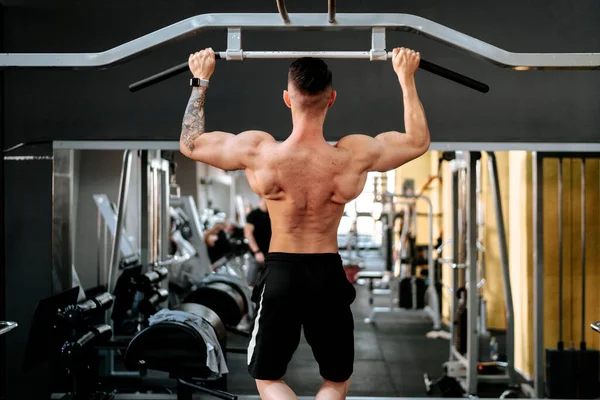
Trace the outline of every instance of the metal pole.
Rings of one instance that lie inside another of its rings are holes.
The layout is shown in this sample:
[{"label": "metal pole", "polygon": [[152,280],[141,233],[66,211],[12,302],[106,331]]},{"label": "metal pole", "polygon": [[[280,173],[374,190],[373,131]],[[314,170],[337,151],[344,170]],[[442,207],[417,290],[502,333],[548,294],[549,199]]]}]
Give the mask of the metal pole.
[{"label": "metal pole", "polygon": [[544,283],[543,279],[544,275],[543,240],[543,155],[535,151],[532,156],[533,210],[533,260],[534,268],[533,272],[534,286],[534,313],[533,317],[534,321],[534,385],[535,397],[540,399],[545,397],[544,383],[544,320],[544,296],[543,287]]},{"label": "metal pole", "polygon": [[[305,57],[313,57],[325,59],[362,59],[369,60],[371,59],[371,55],[369,51],[243,51],[242,55],[243,59],[293,59]],[[226,52],[222,51],[217,53],[220,59],[226,59]],[[392,52],[388,52],[386,55],[388,60],[392,60]]]},{"label": "metal pole", "polygon": [[[460,257],[459,240],[460,236],[459,229],[459,160],[456,159],[450,162],[455,167],[452,171],[452,246],[453,262],[455,266],[461,263]],[[456,333],[453,322],[456,317],[456,312],[458,308],[458,299],[456,295],[459,285],[459,268],[452,268],[452,279],[450,329],[451,336],[450,345],[450,355],[449,360],[455,360],[456,358],[453,351]]]},{"label": "metal pole", "polygon": [[483,286],[486,282],[485,273],[485,248],[483,247],[485,226],[484,217],[484,204],[482,192],[482,161],[480,158],[476,164],[476,215],[478,252],[477,265],[478,282],[481,282],[481,285],[477,292],[479,313],[478,318],[478,329],[481,335],[487,334],[487,322],[486,303],[483,291],[484,291]]},{"label": "metal pole", "polygon": [[279,13],[285,24],[290,23],[290,19],[286,9],[285,2],[285,0],[276,0]]},{"label": "metal pole", "polygon": [[467,395],[476,395],[477,391],[478,375],[477,365],[478,361],[479,340],[477,322],[478,307],[477,268],[478,249],[477,246],[477,214],[476,209],[477,195],[476,188],[477,184],[476,165],[480,154],[476,152],[465,152],[465,157],[468,161],[467,176],[467,197],[466,201],[467,213],[466,217],[467,221],[467,244],[468,248],[467,261],[467,300],[468,304],[467,315],[467,348],[468,356],[467,379]]},{"label": "metal pole", "polygon": [[159,159],[160,150],[154,154],[152,162],[152,262],[154,263],[161,260],[159,258],[160,246],[160,172],[159,165],[156,165]]},{"label": "metal pole", "polygon": [[154,193],[155,188],[154,179],[154,168],[152,164],[154,157],[154,151],[148,152],[148,211],[149,227],[149,240],[148,244],[149,254],[149,264],[145,265],[149,265],[157,261],[155,258],[156,237],[155,233],[156,227],[154,220],[154,216],[156,208],[156,203]]},{"label": "metal pole", "polygon": [[110,256],[108,246],[109,229],[108,224],[104,220],[103,227],[104,225],[102,242],[103,246],[102,253],[102,268],[103,274],[102,276],[103,282],[108,289],[108,273],[110,269],[109,263],[110,261]]},{"label": "metal pole", "polygon": [[[168,161],[163,159],[161,163],[162,168],[160,172],[160,215],[159,219],[160,229],[160,245],[158,262],[166,260],[169,254],[170,220],[171,222],[170,213],[170,191],[169,168]],[[167,283],[163,281],[163,283]]]},{"label": "metal pole", "polygon": [[334,23],[336,22],[335,18],[336,14],[336,0],[328,0],[328,20],[330,23]]},{"label": "metal pole", "polygon": [[150,202],[149,173],[150,169],[149,160],[149,150],[142,150],[140,154],[140,180],[141,184],[140,193],[140,218],[141,222],[140,227],[140,257],[142,265],[150,265],[151,253],[150,245],[151,241],[150,222]]},{"label": "metal pole", "polygon": [[100,210],[98,210],[97,217],[97,278],[97,287],[100,287],[102,284],[102,280],[104,277],[104,271],[102,261],[102,226],[103,222],[102,217]]},{"label": "metal pole", "polygon": [[429,294],[429,305],[432,310],[433,322],[433,326],[434,330],[441,330],[441,322],[439,300],[436,285],[436,279],[437,275],[433,258],[434,249],[433,240],[433,205],[430,199],[424,196],[419,196],[424,199],[425,199],[428,205],[428,218],[429,232],[428,255],[428,266],[429,282],[428,286]]},{"label": "metal pole", "polygon": [[131,172],[132,150],[125,150],[123,158],[123,164],[120,182],[117,217],[115,233],[113,238],[109,276],[107,284],[108,288],[108,291],[112,293],[114,287],[113,280],[116,276],[116,272],[119,267],[119,263],[120,245],[123,228],[127,206],[129,184]]},{"label": "metal pole", "polygon": [[510,385],[516,385],[516,375],[514,361],[514,312],[508,253],[505,228],[500,190],[499,181],[497,171],[497,162],[494,152],[487,152],[488,158],[488,170],[494,205],[499,244],[500,257],[505,298],[506,326],[506,346],[507,370]]},{"label": "metal pole", "polygon": [[149,223],[150,219],[148,213],[149,206],[148,197],[149,193],[148,186],[149,179],[148,174],[150,167],[148,163],[148,150],[141,150],[140,153],[140,216],[140,262],[144,265],[150,265],[150,227]]}]

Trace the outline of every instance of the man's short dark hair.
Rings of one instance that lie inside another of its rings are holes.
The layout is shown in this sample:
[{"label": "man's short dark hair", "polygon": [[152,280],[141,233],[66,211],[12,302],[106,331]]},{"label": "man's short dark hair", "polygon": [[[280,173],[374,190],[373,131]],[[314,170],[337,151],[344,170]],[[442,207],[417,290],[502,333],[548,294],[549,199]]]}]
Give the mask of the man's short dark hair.
[{"label": "man's short dark hair", "polygon": [[316,58],[305,57],[298,59],[291,64],[289,68],[288,77],[289,81],[294,83],[295,87],[300,90],[303,94],[312,95],[322,93],[332,85],[332,74],[326,63],[322,59]]}]

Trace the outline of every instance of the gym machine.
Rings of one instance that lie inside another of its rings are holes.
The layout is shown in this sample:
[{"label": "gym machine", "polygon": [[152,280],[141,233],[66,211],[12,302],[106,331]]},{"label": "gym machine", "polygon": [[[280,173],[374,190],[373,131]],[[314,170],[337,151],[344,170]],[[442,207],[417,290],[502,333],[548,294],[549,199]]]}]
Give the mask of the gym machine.
[{"label": "gym machine", "polygon": [[[534,152],[532,159],[533,191],[533,257],[534,267],[533,271],[534,297],[533,317],[534,331],[534,368],[533,391],[536,397],[563,398],[597,398],[600,393],[598,382],[600,355],[599,350],[587,348],[585,337],[586,259],[586,160],[600,158],[598,153],[556,153]],[[581,260],[582,274],[581,293],[582,297],[581,310],[581,341],[578,349],[572,341],[568,349],[563,342],[563,284],[562,280],[563,274],[563,158],[581,159]],[[558,296],[559,310],[559,339],[556,349],[544,349],[544,220],[544,188],[544,159],[558,159],[558,180],[557,184],[558,204],[558,248],[559,292]],[[592,323],[591,327],[598,332],[598,323]]]},{"label": "gym machine", "polygon": [[[80,363],[104,362],[104,369],[94,368],[90,374],[76,379],[80,381],[85,378],[85,385],[106,388],[116,387],[149,391],[154,395],[139,395],[138,398],[159,398],[165,379],[146,376],[148,368],[166,372],[177,380],[177,398],[192,399],[192,391],[202,391],[223,399],[232,399],[236,397],[226,392],[226,378],[211,379],[206,367],[207,343],[188,325],[169,320],[153,324],[151,318],[159,309],[165,309],[169,293],[164,287],[171,268],[176,268],[206,252],[203,234],[192,197],[171,196],[170,167],[167,154],[147,151],[133,152],[127,149],[124,153],[117,204],[112,204],[106,195],[98,194],[93,196],[98,209],[99,285],[110,289],[114,294],[102,309],[102,322],[109,319],[108,328],[100,331],[105,339],[102,343],[95,342],[91,345],[95,352],[84,352],[77,359]],[[213,296],[202,300],[215,302],[214,310],[199,304],[180,304],[170,309],[209,323],[213,329],[221,331],[218,327],[246,335],[229,326],[232,318],[240,318],[252,303],[225,283],[227,276],[219,281],[210,282]],[[138,251],[125,227],[126,212],[131,191],[141,187],[141,243]],[[171,255],[170,241],[174,235],[178,233],[182,243],[191,252],[180,257]],[[133,394],[99,392],[96,397],[104,399],[137,397]],[[241,304],[236,313],[227,312],[227,296],[231,291],[233,299]],[[209,263],[205,261],[197,278],[200,282],[204,275],[212,276]],[[132,168],[138,162],[140,182],[131,182]],[[211,346],[225,349],[222,335],[218,335],[220,343],[211,343]],[[199,251],[183,237],[184,232],[189,240],[199,240]],[[65,391],[77,397],[81,391],[65,387]],[[194,359],[178,360],[177,355],[194,355]],[[245,349],[226,349],[230,352],[244,353]],[[118,358],[129,371],[118,368]],[[65,395],[57,394],[52,398],[70,398]],[[172,217],[176,220],[172,231],[170,225]],[[185,373],[180,369],[183,364],[187,367]],[[185,352],[180,347],[186,344]],[[76,340],[73,346],[80,346]]]},{"label": "gym machine", "polygon": [[[226,324],[236,325],[246,313],[252,319],[254,314],[254,305],[251,299],[251,291],[246,283],[243,265],[246,254],[239,254],[235,252],[211,264],[208,255],[203,230],[193,197],[189,196],[175,196],[171,195],[171,206],[179,210],[179,215],[183,215],[190,230],[189,238],[185,239],[192,246],[195,256],[174,269],[170,268],[172,288],[176,287],[177,296],[185,303],[189,302],[204,304],[216,312]],[[211,304],[203,303],[206,298]],[[215,287],[220,289],[216,292],[212,291]],[[176,305],[172,301],[170,305]]]},{"label": "gym machine", "polygon": [[[98,194],[93,197],[98,209],[98,247],[99,261],[98,284],[106,287],[108,292],[115,294],[115,303],[107,317],[115,334],[106,350],[105,374],[110,377],[131,377],[140,375],[116,369],[115,363],[116,352],[124,350],[133,336],[147,326],[149,317],[167,304],[168,296],[165,279],[168,275],[167,265],[176,261],[167,259],[169,247],[169,162],[161,157],[160,151],[138,151],[126,150],[123,155],[123,161],[116,208],[105,195]],[[139,236],[141,240],[139,251],[135,248],[124,228],[131,186],[141,191],[140,212],[141,220]],[[140,169],[140,181],[132,185],[131,176],[134,161]],[[105,255],[110,245],[110,256]]]},{"label": "gym machine", "polygon": [[[372,283],[373,279],[382,279],[385,273],[372,271],[360,272],[356,277],[370,280],[369,289],[371,305],[373,294],[381,294],[389,296],[390,303],[388,307],[373,307],[369,316],[365,319],[365,323],[373,323],[377,314],[390,313],[397,315],[419,315],[431,318],[433,325],[433,331],[441,330],[441,324],[439,300],[436,284],[436,263],[434,259],[433,216],[433,205],[427,196],[412,194],[396,194],[387,192],[385,184],[379,192],[377,181],[375,198],[382,203],[383,209],[387,214],[386,231],[391,225],[393,233],[393,225],[396,218],[395,205],[404,204],[410,208],[414,208],[418,199],[423,201],[428,205],[427,219],[428,217],[429,237],[427,255],[427,263],[428,275],[427,286],[423,295],[427,300],[427,304],[421,304],[418,298],[419,286],[415,272],[411,270],[410,285],[403,290],[410,289],[410,299],[408,307],[402,301],[402,282],[400,271],[393,271],[389,283],[389,289],[380,290],[374,289]],[[407,232],[411,224],[416,225],[412,211],[404,215],[404,231]],[[387,254],[385,258],[389,265],[391,255]],[[388,235],[388,239],[393,239],[393,235]],[[413,253],[411,257],[417,257]]]},{"label": "gym machine", "polygon": [[[443,265],[450,266],[452,271],[452,285],[448,290],[452,294],[451,315],[454,320],[450,327],[450,348],[449,361],[444,364],[444,374],[434,382],[425,373],[424,378],[427,393],[432,393],[436,388],[445,397],[477,396],[478,383],[506,384],[508,388],[500,397],[514,397],[518,388],[516,373],[514,367],[514,317],[507,247],[495,156],[493,152],[487,152],[489,177],[493,199],[498,234],[503,285],[505,298],[506,327],[505,361],[495,360],[483,361],[480,348],[482,338],[486,339],[487,329],[484,322],[485,314],[479,292],[483,281],[479,275],[480,260],[479,253],[482,249],[478,242],[478,226],[482,218],[478,211],[482,205],[478,203],[481,152],[455,152],[455,159],[450,161],[452,173],[453,225],[452,239],[438,248],[439,260]],[[452,258],[441,257],[442,247],[452,243]],[[504,373],[485,374],[486,370],[500,368]],[[461,294],[466,294],[462,304],[458,302]]]}]

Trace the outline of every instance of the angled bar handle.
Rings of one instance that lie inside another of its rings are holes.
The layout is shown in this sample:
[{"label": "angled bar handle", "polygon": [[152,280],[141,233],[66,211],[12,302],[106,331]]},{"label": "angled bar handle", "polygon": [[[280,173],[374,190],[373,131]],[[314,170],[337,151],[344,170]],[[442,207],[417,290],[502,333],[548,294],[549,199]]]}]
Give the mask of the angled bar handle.
[{"label": "angled bar handle", "polygon": [[[419,68],[485,94],[490,91],[488,85],[451,70],[425,60],[421,59]],[[171,78],[188,70],[188,63],[186,62],[173,67],[154,75],[134,83],[129,86],[130,92],[135,92]],[[242,58],[264,58],[295,58],[303,56],[320,56],[327,57],[327,52],[318,53],[314,52],[291,52],[287,54],[284,52],[243,52]],[[338,58],[369,58],[369,53],[364,51],[364,57],[355,56],[356,52],[347,52],[350,53],[348,57],[335,57]],[[226,59],[226,52],[215,52],[216,59]],[[335,52],[339,55],[344,52]],[[392,57],[390,52],[388,58]]]},{"label": "angled bar handle", "polygon": [[[131,92],[135,92],[145,88],[151,86],[169,79],[190,70],[189,69],[187,61],[161,72],[151,76],[129,85],[129,89]],[[219,53],[215,53],[216,60],[221,59],[221,55]]]},{"label": "angled bar handle", "polygon": [[420,62],[419,68],[462,85],[483,93],[489,93],[489,87],[487,84],[483,83],[461,74],[425,60],[421,59]]}]

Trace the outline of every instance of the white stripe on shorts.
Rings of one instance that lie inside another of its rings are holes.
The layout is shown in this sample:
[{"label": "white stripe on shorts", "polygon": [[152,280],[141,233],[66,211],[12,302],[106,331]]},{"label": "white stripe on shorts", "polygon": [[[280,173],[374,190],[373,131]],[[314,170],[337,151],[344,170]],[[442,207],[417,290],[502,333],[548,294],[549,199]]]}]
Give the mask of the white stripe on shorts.
[{"label": "white stripe on shorts", "polygon": [[247,364],[250,365],[256,344],[256,339],[259,328],[259,322],[263,308],[262,305],[264,294],[266,288],[266,284],[265,284],[261,293],[259,305],[259,309],[258,313],[256,317],[255,323],[251,339],[248,346],[247,359]]}]

